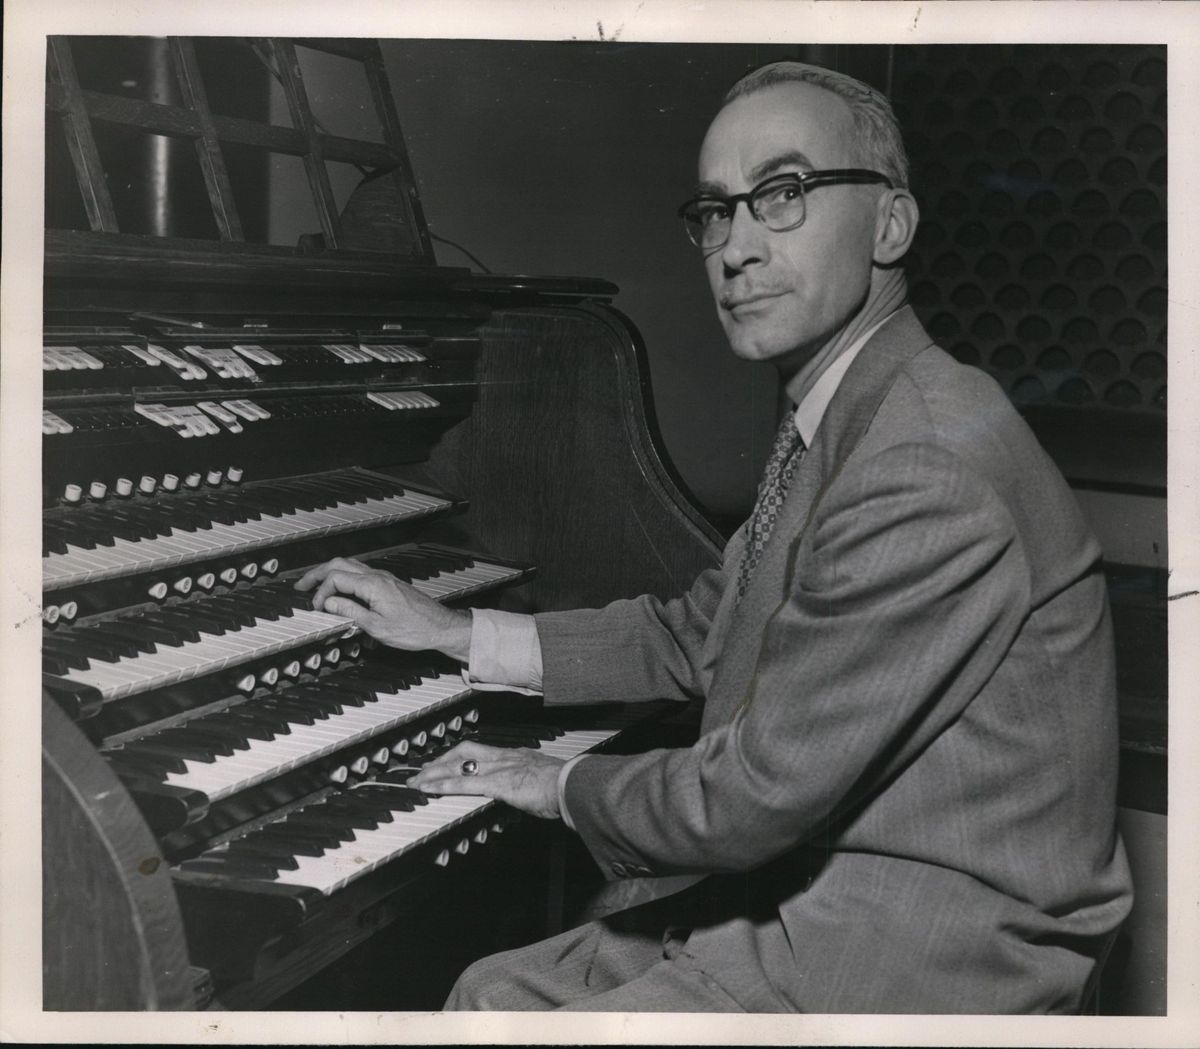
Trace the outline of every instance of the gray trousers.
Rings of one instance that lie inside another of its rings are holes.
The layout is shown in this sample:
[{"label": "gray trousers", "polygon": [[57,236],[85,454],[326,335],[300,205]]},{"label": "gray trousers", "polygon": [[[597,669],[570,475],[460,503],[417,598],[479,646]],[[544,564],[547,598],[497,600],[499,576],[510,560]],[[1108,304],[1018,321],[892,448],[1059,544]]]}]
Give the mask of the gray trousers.
[{"label": "gray trousers", "polygon": [[456,982],[444,1007],[448,1010],[554,1010],[636,1012],[741,1012],[746,1010],[705,970],[703,961],[687,951],[687,928],[676,923],[687,920],[688,892],[616,913],[529,946],[486,957],[471,965]]}]

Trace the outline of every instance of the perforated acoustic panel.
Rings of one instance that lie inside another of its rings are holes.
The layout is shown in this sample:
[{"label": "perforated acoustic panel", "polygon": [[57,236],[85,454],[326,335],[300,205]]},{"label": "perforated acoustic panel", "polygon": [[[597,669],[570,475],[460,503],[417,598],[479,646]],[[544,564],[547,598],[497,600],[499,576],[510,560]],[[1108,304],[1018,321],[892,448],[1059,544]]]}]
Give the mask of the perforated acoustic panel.
[{"label": "perforated acoustic panel", "polygon": [[1096,406],[1160,414],[1166,408],[1167,223],[1166,48],[1159,46],[1025,46],[930,46],[896,49],[892,96],[908,142],[913,171],[912,186],[922,210],[922,223],[908,262],[913,305],[939,343],[963,362],[981,366],[998,379],[1018,405]]}]

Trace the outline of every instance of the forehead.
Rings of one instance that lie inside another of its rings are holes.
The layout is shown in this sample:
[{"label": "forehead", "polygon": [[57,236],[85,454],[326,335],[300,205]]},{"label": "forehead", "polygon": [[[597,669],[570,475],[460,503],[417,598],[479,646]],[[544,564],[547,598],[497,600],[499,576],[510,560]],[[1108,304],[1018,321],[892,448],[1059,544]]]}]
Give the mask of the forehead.
[{"label": "forehead", "polygon": [[701,148],[698,171],[702,181],[721,182],[733,188],[733,181],[747,181],[753,169],[779,155],[797,151],[804,154],[815,168],[847,166],[854,137],[853,117],[847,103],[834,93],[813,84],[791,82],[774,85],[735,99],[721,110],[711,124]]}]

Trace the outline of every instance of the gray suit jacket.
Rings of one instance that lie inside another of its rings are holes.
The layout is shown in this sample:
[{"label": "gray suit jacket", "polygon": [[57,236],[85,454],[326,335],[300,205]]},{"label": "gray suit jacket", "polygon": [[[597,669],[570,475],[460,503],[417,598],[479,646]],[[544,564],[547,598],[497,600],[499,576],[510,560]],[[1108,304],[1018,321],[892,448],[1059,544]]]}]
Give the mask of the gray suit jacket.
[{"label": "gray suit jacket", "polygon": [[1117,756],[1114,654],[1099,550],[1060,475],[994,381],[939,351],[907,308],[880,328],[848,370],[799,469],[750,588],[735,610],[732,585],[744,548],[740,531],[727,547],[722,568],[702,574],[688,594],[665,604],[649,598],[538,618],[547,703],[705,697],[701,738],[692,748],[584,758],[568,778],[566,804],[586,845],[603,869],[618,876],[714,873],[711,907],[688,938],[684,954],[751,1010],[926,1012],[1074,1011],[1098,949],[1129,911],[1130,875],[1114,823]]}]

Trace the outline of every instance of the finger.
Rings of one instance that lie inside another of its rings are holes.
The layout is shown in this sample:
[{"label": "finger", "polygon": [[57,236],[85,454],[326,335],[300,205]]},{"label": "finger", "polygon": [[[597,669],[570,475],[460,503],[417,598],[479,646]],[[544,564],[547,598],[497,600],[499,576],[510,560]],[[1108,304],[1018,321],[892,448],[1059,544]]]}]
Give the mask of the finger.
[{"label": "finger", "polygon": [[324,604],[333,594],[348,595],[358,599],[362,605],[370,607],[373,588],[371,578],[368,574],[336,570],[329,573],[312,596],[312,605],[315,610],[333,611]]},{"label": "finger", "polygon": [[[467,789],[468,785],[509,770],[516,764],[512,759],[512,752],[467,741],[422,766],[421,770],[408,780],[409,785],[434,792],[453,786],[459,793],[491,793],[486,789]],[[467,762],[475,762],[475,772],[466,775],[462,769]]]},{"label": "finger", "polygon": [[355,559],[336,557],[307,571],[295,584],[296,588],[303,591],[311,589],[315,585],[322,581],[335,571],[350,572],[356,571],[361,572],[368,571],[367,567]]},{"label": "finger", "polygon": [[481,769],[485,763],[494,763],[500,754],[499,748],[488,747],[468,740],[462,742],[423,765],[421,775],[427,772],[439,775],[447,773],[458,774],[464,761],[475,760]]},{"label": "finger", "polygon": [[[374,628],[379,626],[382,618],[368,607],[349,597],[340,596],[335,594],[325,599],[320,609],[328,614],[338,616],[353,621],[356,626],[374,636]],[[318,607],[314,599],[314,608]]]},{"label": "finger", "polygon": [[332,564],[328,562],[316,566],[310,569],[294,583],[295,588],[302,591],[307,591],[324,579],[328,573],[332,570]]},{"label": "finger", "polygon": [[430,794],[456,794],[498,797],[502,794],[508,781],[504,774],[508,770],[502,769],[493,769],[485,771],[481,766],[479,773],[467,776],[462,774],[458,766],[437,770],[431,769],[427,767],[407,781],[406,785]]}]

